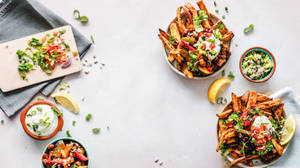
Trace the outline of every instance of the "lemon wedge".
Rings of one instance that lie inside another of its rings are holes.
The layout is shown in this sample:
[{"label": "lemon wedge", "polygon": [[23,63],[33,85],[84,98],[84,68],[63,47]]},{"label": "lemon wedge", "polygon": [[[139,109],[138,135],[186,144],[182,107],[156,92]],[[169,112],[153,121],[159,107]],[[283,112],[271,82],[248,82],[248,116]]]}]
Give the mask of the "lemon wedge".
[{"label": "lemon wedge", "polygon": [[210,85],[208,92],[208,98],[210,102],[215,103],[217,98],[218,98],[219,94],[223,92],[223,91],[231,82],[231,80],[227,78],[220,78],[216,80]]},{"label": "lemon wedge", "polygon": [[65,93],[59,92],[57,93],[53,93],[51,96],[56,102],[60,104],[64,107],[73,112],[77,114],[78,112],[79,114],[79,107],[74,98],[73,98],[69,95]]},{"label": "lemon wedge", "polygon": [[280,144],[283,145],[284,145],[290,142],[294,135],[296,130],[296,120],[294,116],[294,115],[291,114],[287,119],[283,128],[282,133]]}]

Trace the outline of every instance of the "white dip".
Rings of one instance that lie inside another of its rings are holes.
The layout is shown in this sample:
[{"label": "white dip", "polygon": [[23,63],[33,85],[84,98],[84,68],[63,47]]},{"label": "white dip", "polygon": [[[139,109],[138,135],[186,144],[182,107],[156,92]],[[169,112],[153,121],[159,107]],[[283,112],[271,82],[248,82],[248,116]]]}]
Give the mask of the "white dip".
[{"label": "white dip", "polygon": [[57,127],[58,123],[58,117],[53,108],[55,108],[45,104],[40,104],[34,106],[29,109],[26,115],[25,122],[27,127],[30,132],[37,136],[47,136],[54,132]]},{"label": "white dip", "polygon": [[265,125],[266,126],[266,130],[262,132],[264,133],[263,134],[267,135],[271,135],[271,133],[275,131],[275,130],[272,125],[269,119],[265,116],[257,116],[255,120],[254,121],[253,126],[257,128],[260,128],[261,125]]}]

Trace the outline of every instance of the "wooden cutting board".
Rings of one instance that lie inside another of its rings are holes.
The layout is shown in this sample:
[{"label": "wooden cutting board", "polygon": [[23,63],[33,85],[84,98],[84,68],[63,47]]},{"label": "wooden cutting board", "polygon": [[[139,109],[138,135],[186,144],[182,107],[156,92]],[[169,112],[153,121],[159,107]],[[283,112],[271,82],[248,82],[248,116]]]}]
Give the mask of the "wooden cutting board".
[{"label": "wooden cutting board", "polygon": [[[74,51],[78,52],[74,36],[72,30],[71,26],[67,25],[69,26],[65,26],[40,33],[32,35],[26,37],[11,41],[0,44],[0,87],[3,92],[6,92],[14,90],[35,84],[53,79],[71,74],[77,72],[81,71],[82,65],[80,61],[79,56],[73,56],[72,53]],[[62,36],[64,40],[70,46],[70,50],[66,53],[71,56],[72,62],[70,66],[66,68],[61,68],[61,65],[58,65],[54,70],[52,74],[48,75],[43,71],[41,70],[39,66],[35,66],[36,69],[29,72],[27,75],[28,80],[23,80],[20,76],[17,68],[19,64],[18,57],[16,53],[17,50],[24,50],[27,46],[28,41],[34,37],[40,39],[48,33],[51,34],[55,31],[63,30],[61,29],[65,29],[66,31]]]}]

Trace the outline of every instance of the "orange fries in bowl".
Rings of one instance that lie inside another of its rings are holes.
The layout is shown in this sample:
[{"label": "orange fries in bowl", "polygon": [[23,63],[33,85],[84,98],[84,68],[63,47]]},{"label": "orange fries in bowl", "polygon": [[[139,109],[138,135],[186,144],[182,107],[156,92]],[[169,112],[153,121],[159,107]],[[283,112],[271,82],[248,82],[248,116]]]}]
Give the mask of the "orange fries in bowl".
[{"label": "orange fries in bowl", "polygon": [[272,99],[265,95],[252,91],[248,91],[239,97],[232,93],[232,100],[224,109],[221,113],[217,114],[218,118],[217,130],[218,142],[216,150],[221,152],[222,156],[227,158],[230,163],[230,167],[236,165],[240,167],[256,167],[254,166],[265,167],[274,163],[283,155],[289,145],[280,145],[280,141],[283,134],[283,129],[286,118],[286,114],[284,110],[284,105],[280,99]]},{"label": "orange fries in bowl", "polygon": [[198,0],[197,4],[200,10],[197,10],[193,5],[189,3],[183,6],[177,8],[176,18],[171,23],[166,31],[159,29],[159,38],[165,46],[166,54],[166,58],[171,68],[180,75],[193,79],[201,79],[213,76],[221,72],[228,61],[230,57],[231,53],[230,49],[231,41],[234,36],[232,32],[228,30],[224,23],[214,15],[208,12],[205,5],[202,0]]}]

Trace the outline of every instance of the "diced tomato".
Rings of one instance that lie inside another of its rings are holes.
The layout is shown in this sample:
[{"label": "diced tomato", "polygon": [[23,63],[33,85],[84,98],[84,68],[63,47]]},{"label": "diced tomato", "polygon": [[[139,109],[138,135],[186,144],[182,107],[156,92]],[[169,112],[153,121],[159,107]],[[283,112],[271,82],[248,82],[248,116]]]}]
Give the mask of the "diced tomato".
[{"label": "diced tomato", "polygon": [[50,66],[51,69],[55,69],[55,64],[54,64]]},{"label": "diced tomato", "polygon": [[268,141],[272,140],[271,139],[270,135],[268,135],[266,136],[267,140]]},{"label": "diced tomato", "polygon": [[261,130],[265,131],[267,129],[266,125],[262,125],[260,126]]},{"label": "diced tomato", "polygon": [[201,37],[203,33],[204,32],[199,32],[198,35],[198,37]]},{"label": "diced tomato", "polygon": [[266,150],[265,149],[267,148],[264,146],[258,146],[257,148],[256,146],[256,151]]},{"label": "diced tomato", "polygon": [[206,44],[204,42],[203,45],[201,47],[202,50],[205,50],[206,48]]},{"label": "diced tomato", "polygon": [[181,41],[180,44],[181,46],[185,46],[185,45],[184,41]]},{"label": "diced tomato", "polygon": [[203,55],[201,54],[199,54],[199,59],[200,61],[203,57]]},{"label": "diced tomato", "polygon": [[210,48],[212,51],[215,47],[215,43],[210,43],[209,48],[210,46]]},{"label": "diced tomato", "polygon": [[212,67],[210,66],[211,67],[207,67],[207,70],[211,72],[212,71]]},{"label": "diced tomato", "polygon": [[83,155],[83,154],[76,151],[74,152],[75,154],[75,158],[76,156],[79,160],[83,161],[87,161],[88,159],[89,158]]},{"label": "diced tomato", "polygon": [[181,47],[182,46],[189,50],[196,50],[191,46],[189,44],[189,43],[182,41],[180,43]]},{"label": "diced tomato", "polygon": [[231,120],[230,122],[226,123],[226,126],[231,127],[233,127],[233,124]]},{"label": "diced tomato", "polygon": [[53,148],[54,148],[54,144],[50,144],[47,146],[47,150],[48,148],[49,150]]},{"label": "diced tomato", "polygon": [[258,140],[257,143],[259,144],[263,144],[264,143],[263,140]]},{"label": "diced tomato", "polygon": [[257,135],[255,135],[257,134],[253,135],[254,138],[257,139]]},{"label": "diced tomato", "polygon": [[204,34],[207,38],[211,37],[212,34],[210,33],[206,33]]},{"label": "diced tomato", "polygon": [[245,127],[249,126],[251,122],[250,121],[246,121],[245,123],[244,121],[244,127]]}]

